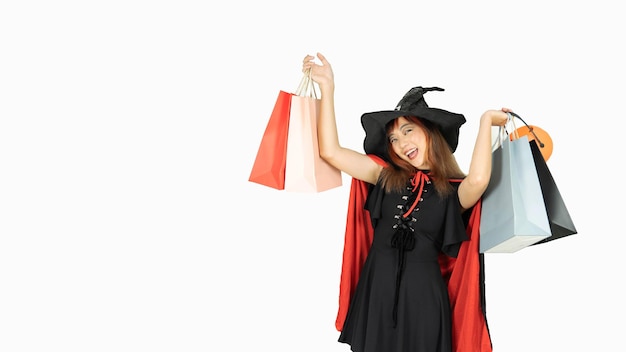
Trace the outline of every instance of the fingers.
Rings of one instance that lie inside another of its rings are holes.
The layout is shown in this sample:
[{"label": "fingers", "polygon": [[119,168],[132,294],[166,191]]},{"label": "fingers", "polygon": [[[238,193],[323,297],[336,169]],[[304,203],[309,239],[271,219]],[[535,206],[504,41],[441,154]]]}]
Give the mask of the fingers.
[{"label": "fingers", "polygon": [[[313,75],[326,75],[330,74],[332,79],[332,70],[330,65],[328,61],[324,55],[318,52],[315,56],[311,55],[306,55],[303,60],[302,68],[302,72],[306,74],[309,70]],[[321,64],[318,64],[315,62],[316,55]]]},{"label": "fingers", "polygon": [[[314,61],[315,60],[315,56],[307,54],[304,58],[303,61],[302,71],[305,72],[314,68],[316,65]],[[328,65],[328,61],[326,59],[321,53],[317,53],[317,57],[318,57],[322,64],[322,66]]]},{"label": "fingers", "polygon": [[[323,65],[329,64],[325,56],[320,53],[317,53],[317,56]],[[304,58],[303,61],[303,63],[307,63],[312,61],[316,58],[312,55],[307,54]]]},{"label": "fingers", "polygon": [[313,62],[314,56],[310,55],[306,55],[303,60],[302,71],[302,72],[306,73],[306,71],[310,70],[314,63]]},{"label": "fingers", "polygon": [[320,54],[318,51],[317,56],[324,65],[326,65],[328,62],[324,55]]}]

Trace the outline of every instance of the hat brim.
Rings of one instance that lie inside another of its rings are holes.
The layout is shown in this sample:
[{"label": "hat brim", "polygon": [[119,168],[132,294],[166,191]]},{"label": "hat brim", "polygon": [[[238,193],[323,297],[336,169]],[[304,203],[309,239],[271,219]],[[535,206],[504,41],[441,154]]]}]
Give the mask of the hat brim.
[{"label": "hat brim", "polygon": [[455,113],[441,109],[428,107],[418,107],[410,111],[404,110],[389,110],[366,113],[362,115],[361,122],[366,134],[364,141],[364,150],[366,154],[373,154],[389,161],[389,157],[387,147],[387,142],[386,127],[389,122],[397,118],[402,117],[413,116],[430,122],[437,126],[454,154],[457,147],[460,128],[466,121],[465,117],[461,114]]}]

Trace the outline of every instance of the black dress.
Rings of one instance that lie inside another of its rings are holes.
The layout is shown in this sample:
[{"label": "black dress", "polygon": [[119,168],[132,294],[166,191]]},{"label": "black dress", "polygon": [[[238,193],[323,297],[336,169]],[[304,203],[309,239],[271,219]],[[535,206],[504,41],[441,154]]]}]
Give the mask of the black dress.
[{"label": "black dress", "polygon": [[[456,190],[444,198],[437,194],[432,183],[425,174],[419,173],[407,186],[404,193],[385,193],[378,184],[369,191],[366,207],[372,218],[374,230],[373,242],[361,272],[355,293],[351,299],[345,322],[338,341],[349,344],[354,352],[452,352],[451,311],[446,283],[441,273],[438,257],[441,252],[453,257],[457,255],[461,242],[468,239]],[[458,190],[459,182],[452,182],[454,189]]]}]

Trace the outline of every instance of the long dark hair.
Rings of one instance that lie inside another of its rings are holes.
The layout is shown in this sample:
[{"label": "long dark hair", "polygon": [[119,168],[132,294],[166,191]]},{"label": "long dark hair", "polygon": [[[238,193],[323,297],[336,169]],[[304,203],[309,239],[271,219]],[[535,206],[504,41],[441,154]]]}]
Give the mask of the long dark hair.
[{"label": "long dark hair", "polygon": [[[458,179],[466,176],[460,168],[449,146],[438,128],[431,122],[417,118],[418,117],[407,116],[406,119],[416,124],[425,130],[428,148],[428,153],[426,157],[431,167],[428,174],[433,181],[436,190],[440,195],[445,196],[454,190],[448,179]],[[381,171],[381,179],[382,185],[386,191],[401,191],[406,185],[408,180],[418,171],[415,167],[399,157],[392,149],[391,144],[388,139],[387,144],[387,150],[391,163]],[[386,132],[388,133],[397,126],[398,118],[388,123],[386,127]]]}]

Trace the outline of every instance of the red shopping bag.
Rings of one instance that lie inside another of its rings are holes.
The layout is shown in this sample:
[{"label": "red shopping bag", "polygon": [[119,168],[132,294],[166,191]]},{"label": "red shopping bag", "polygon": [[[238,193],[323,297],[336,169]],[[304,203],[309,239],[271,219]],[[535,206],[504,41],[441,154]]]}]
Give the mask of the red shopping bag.
[{"label": "red shopping bag", "polygon": [[282,191],[285,186],[285,174],[288,132],[291,101],[293,94],[281,90],[278,95],[275,105],[265,130],[249,177],[249,181],[277,189]]},{"label": "red shopping bag", "polygon": [[295,93],[280,91],[261,142],[250,176],[249,181],[257,183],[277,189],[295,192],[320,192],[343,185],[341,171],[328,163],[320,157],[317,135],[317,120],[319,116],[319,100],[309,73],[304,75]]}]

